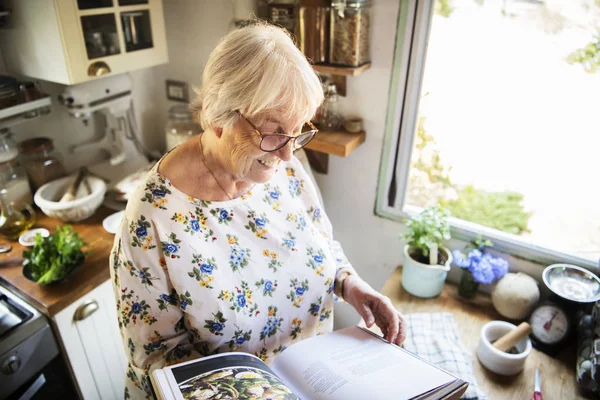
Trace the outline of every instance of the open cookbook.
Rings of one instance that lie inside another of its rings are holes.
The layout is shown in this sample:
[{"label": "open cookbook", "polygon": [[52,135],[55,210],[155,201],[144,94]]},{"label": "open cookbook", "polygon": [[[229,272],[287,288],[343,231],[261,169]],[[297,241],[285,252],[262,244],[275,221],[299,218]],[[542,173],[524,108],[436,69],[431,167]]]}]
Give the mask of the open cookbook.
[{"label": "open cookbook", "polygon": [[182,399],[226,400],[235,399],[309,400],[330,399],[350,400],[355,399],[458,399],[467,389],[468,383],[444,371],[411,353],[384,340],[366,329],[354,326],[327,334],[310,338],[294,344],[278,355],[270,367],[254,356],[246,353],[225,353],[171,366],[153,371],[151,381],[157,398],[161,400]]}]

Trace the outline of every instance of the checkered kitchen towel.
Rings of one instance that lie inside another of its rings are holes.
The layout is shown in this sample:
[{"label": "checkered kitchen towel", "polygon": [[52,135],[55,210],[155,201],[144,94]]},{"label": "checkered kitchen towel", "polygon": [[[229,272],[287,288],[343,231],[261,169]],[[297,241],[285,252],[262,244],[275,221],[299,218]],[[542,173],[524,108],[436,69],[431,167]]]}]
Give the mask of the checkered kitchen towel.
[{"label": "checkered kitchen towel", "polygon": [[414,353],[437,366],[469,383],[469,387],[460,399],[477,400],[487,400],[487,397],[478,387],[473,371],[472,364],[473,360],[471,353],[462,343],[459,337],[456,321],[451,313],[414,313],[405,316],[409,327],[404,345],[405,349]]}]

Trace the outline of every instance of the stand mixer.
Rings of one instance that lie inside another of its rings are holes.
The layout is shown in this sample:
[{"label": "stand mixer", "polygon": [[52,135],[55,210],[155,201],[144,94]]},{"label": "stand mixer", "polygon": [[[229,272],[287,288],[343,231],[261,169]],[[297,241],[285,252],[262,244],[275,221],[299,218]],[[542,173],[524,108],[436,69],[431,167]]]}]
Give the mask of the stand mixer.
[{"label": "stand mixer", "polygon": [[68,109],[68,113],[75,118],[83,119],[86,124],[87,119],[97,112],[103,115],[106,121],[104,134],[100,139],[74,145],[70,149],[71,153],[92,150],[104,149],[109,155],[108,160],[87,167],[92,173],[108,180],[109,184],[113,184],[127,175],[147,166],[149,162],[147,157],[148,153],[144,148],[139,139],[139,131],[132,108],[132,85],[128,75],[122,74],[72,86],[68,86],[58,100]]}]

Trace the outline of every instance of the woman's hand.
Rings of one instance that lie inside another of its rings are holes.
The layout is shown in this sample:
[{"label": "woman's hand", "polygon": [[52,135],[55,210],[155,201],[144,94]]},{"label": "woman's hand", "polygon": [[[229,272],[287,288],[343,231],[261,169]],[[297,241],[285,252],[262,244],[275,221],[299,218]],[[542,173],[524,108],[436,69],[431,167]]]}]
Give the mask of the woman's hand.
[{"label": "woman's hand", "polygon": [[386,340],[395,344],[400,345],[404,342],[406,335],[406,323],[402,314],[397,311],[392,304],[389,298],[376,291],[367,283],[359,277],[355,275],[350,275],[344,279],[343,290],[344,299],[354,307],[361,316],[369,328],[375,323],[381,330]]}]

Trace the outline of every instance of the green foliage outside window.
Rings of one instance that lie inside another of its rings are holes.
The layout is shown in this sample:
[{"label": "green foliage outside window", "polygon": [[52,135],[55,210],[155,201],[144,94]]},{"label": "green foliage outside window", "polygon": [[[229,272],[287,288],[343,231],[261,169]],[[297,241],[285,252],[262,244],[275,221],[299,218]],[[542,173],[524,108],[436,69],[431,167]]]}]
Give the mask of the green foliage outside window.
[{"label": "green foliage outside window", "polygon": [[436,149],[435,140],[425,129],[425,117],[420,117],[418,123],[408,193],[408,204],[424,207],[429,207],[437,204],[450,211],[451,215],[458,218],[502,231],[518,235],[529,231],[528,224],[531,214],[524,210],[522,194],[514,192],[487,192],[472,186],[461,186],[452,182],[450,175],[451,168],[444,165],[440,152]]}]

